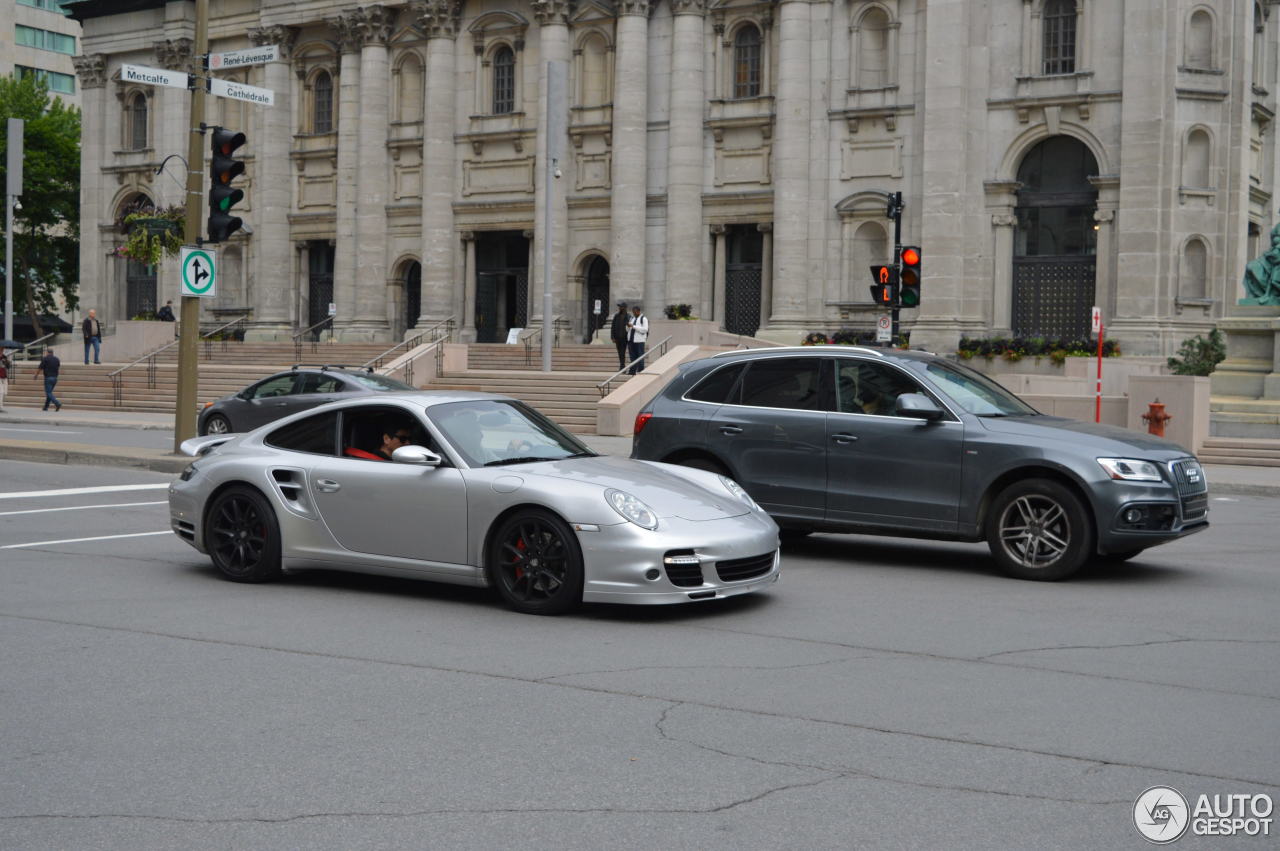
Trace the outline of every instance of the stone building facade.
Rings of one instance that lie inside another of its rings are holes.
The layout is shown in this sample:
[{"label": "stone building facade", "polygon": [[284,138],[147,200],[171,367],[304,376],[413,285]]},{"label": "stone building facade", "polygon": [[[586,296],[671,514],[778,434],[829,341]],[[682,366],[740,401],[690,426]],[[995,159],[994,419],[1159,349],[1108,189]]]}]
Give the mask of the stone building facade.
[{"label": "stone building facade", "polygon": [[[642,301],[651,314],[681,302],[732,331],[794,341],[809,330],[874,326],[868,265],[891,258],[894,242],[884,194],[904,193],[903,242],[923,247],[923,302],[902,316],[916,343],[946,350],[963,334],[1087,335],[1090,305],[1101,305],[1111,333],[1131,353],[1167,353],[1235,305],[1245,262],[1275,221],[1276,0],[430,0],[400,4],[325,0],[211,0],[211,50],[278,44],[282,60],[223,75],[276,92],[272,109],[211,97],[209,121],[246,132],[245,230],[220,247],[221,285],[212,309],[252,309],[252,336],[279,339],[324,318],[333,302],[339,339],[392,340],[452,316],[467,339],[505,340],[506,329],[539,321],[544,285],[580,338],[616,300]],[[71,6],[85,28],[78,60],[84,110],[82,300],[113,321],[178,293],[174,268],[139,269],[112,255],[118,211],[141,195],[163,205],[182,199],[180,181],[155,172],[167,154],[186,152],[189,94],[120,82],[121,62],[193,70],[194,2],[84,0]],[[547,140],[543,80],[548,59],[569,63],[569,114],[563,138]],[[542,162],[550,142],[561,175],[546,184]],[[544,251],[550,251],[550,281],[542,281]]]}]

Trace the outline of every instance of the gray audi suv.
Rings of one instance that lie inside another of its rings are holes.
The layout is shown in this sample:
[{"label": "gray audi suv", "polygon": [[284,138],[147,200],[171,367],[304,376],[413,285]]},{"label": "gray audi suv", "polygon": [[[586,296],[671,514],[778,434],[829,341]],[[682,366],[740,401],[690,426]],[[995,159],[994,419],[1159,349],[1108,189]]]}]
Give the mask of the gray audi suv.
[{"label": "gray audi suv", "polygon": [[1195,456],[1176,444],[1129,430],[1043,415],[981,372],[930,353],[843,346],[816,346],[728,352],[682,365],[679,373],[635,419],[633,458],[694,466],[734,478],[778,523],[788,536],[820,531],[849,532],[987,542],[998,565],[1011,576],[1052,581],[1070,576],[1091,558],[1120,562],[1146,549],[1208,528],[1207,480]]}]

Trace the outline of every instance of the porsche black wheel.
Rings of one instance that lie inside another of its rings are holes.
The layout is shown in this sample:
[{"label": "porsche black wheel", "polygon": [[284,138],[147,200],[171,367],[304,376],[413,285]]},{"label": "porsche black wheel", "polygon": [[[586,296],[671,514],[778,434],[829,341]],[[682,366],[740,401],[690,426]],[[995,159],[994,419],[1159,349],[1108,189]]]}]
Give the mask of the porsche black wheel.
[{"label": "porsche black wheel", "polygon": [[278,578],[281,574],[281,559],[279,527],[273,510],[263,495],[250,487],[234,487],[220,493],[209,508],[205,528],[205,543],[215,567],[227,578],[233,581],[255,583]]},{"label": "porsche black wheel", "polygon": [[504,602],[511,608],[522,613],[550,615],[564,613],[580,604],[583,584],[583,559],[576,537],[565,523],[548,512],[531,509],[517,513],[506,519],[493,536],[487,565],[491,582]]}]

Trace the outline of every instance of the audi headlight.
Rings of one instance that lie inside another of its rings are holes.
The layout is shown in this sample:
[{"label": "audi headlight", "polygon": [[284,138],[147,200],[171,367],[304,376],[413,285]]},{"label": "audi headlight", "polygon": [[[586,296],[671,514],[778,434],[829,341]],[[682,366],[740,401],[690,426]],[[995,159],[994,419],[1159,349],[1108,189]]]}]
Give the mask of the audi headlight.
[{"label": "audi headlight", "polygon": [[1115,458],[1098,458],[1097,461],[1111,479],[1129,481],[1149,481],[1162,482],[1163,478],[1157,465],[1151,462],[1137,459]]},{"label": "audi headlight", "polygon": [[736,481],[724,476],[718,476],[721,482],[727,490],[753,510],[762,511],[760,507],[753,499]]},{"label": "audi headlight", "polygon": [[620,490],[611,489],[605,492],[606,501],[625,519],[643,528],[654,531],[658,525],[658,517],[647,505],[633,495]]}]

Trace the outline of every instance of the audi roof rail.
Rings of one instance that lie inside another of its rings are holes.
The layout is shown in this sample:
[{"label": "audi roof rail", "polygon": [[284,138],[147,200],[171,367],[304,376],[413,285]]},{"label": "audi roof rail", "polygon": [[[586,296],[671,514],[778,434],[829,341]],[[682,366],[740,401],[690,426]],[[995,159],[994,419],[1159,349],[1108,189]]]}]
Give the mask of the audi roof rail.
[{"label": "audi roof rail", "polygon": [[741,354],[745,352],[758,353],[790,352],[797,351],[809,351],[829,349],[835,349],[843,352],[850,351],[873,355],[882,358],[885,356],[881,350],[870,347],[826,344],[824,345],[768,347],[753,349],[738,349],[717,353],[711,357],[716,358]]}]

